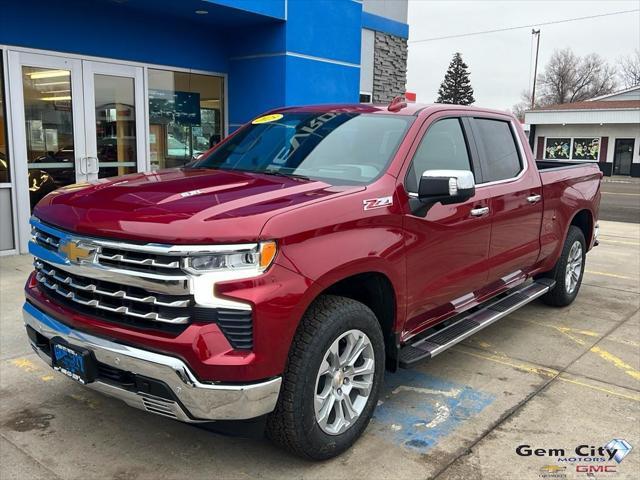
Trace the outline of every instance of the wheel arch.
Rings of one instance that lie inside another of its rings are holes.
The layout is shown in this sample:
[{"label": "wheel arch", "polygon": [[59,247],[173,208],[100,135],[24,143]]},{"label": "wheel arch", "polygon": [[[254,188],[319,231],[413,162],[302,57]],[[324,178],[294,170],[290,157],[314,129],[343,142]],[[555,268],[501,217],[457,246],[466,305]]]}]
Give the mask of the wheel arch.
[{"label": "wheel arch", "polygon": [[583,233],[585,239],[587,250],[591,247],[594,228],[594,222],[593,213],[588,208],[583,208],[575,213],[570,222],[567,228],[567,232],[565,234],[565,239],[568,233],[568,228],[572,225],[578,227]]},{"label": "wheel arch", "polygon": [[327,294],[347,297],[364,304],[372,310],[380,324],[385,342],[385,350],[387,358],[387,367],[395,371],[399,346],[397,333],[401,311],[401,301],[398,297],[398,290],[390,275],[385,272],[378,270],[365,269],[361,271],[343,275],[329,275],[319,282],[322,286],[321,290],[316,293],[309,305],[319,297]]}]

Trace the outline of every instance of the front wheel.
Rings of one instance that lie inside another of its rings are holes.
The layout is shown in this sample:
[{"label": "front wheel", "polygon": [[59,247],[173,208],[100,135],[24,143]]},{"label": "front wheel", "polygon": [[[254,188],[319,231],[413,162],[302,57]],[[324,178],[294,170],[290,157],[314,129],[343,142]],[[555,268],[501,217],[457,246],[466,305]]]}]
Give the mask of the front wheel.
[{"label": "front wheel", "polygon": [[577,227],[572,225],[569,228],[568,234],[560,257],[554,269],[544,276],[552,278],[556,281],[555,287],[540,298],[549,305],[556,306],[566,306],[572,303],[575,299],[580,288],[583,276],[586,257],[586,243],[583,232]]},{"label": "front wheel", "polygon": [[371,310],[363,304],[349,298],[327,295],[316,300],[305,315],[296,333],[289,357],[277,406],[267,421],[267,434],[274,442],[303,457],[319,460],[333,457],[348,449],[364,431],[370,420],[377,402],[384,369],[384,342],[379,322]]}]

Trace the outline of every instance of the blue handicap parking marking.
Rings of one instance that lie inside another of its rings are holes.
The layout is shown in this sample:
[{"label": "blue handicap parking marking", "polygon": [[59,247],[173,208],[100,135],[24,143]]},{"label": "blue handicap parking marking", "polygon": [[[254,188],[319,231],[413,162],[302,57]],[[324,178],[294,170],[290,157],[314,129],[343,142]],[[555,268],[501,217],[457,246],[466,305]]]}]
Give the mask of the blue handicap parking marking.
[{"label": "blue handicap parking marking", "polygon": [[374,416],[374,432],[393,442],[422,453],[434,447],[440,439],[452,432],[464,422],[476,415],[495,400],[494,395],[463,385],[413,370],[401,370],[394,374],[388,375]]}]

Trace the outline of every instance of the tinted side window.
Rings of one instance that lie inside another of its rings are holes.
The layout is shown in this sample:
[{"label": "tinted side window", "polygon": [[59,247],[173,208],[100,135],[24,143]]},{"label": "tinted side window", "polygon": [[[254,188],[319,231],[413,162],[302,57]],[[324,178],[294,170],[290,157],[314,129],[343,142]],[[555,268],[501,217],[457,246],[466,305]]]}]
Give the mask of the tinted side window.
[{"label": "tinted side window", "polygon": [[460,120],[455,118],[449,118],[438,121],[430,126],[416,151],[406,179],[406,187],[409,192],[417,192],[420,178],[425,170],[447,169],[472,171],[468,152]]},{"label": "tinted side window", "polygon": [[515,177],[522,170],[522,166],[519,154],[509,122],[489,119],[483,119],[477,118],[474,123],[477,132],[480,139],[480,146],[482,153],[482,161],[483,181],[488,182],[507,179]]}]

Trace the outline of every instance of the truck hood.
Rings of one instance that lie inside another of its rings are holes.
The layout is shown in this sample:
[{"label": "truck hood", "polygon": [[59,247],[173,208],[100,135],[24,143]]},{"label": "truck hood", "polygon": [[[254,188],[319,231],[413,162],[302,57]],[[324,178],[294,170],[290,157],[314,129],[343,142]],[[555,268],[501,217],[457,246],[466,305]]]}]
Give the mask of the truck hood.
[{"label": "truck hood", "polygon": [[324,182],[244,172],[203,169],[173,169],[149,173],[140,173],[109,179],[102,179],[89,184],[78,184],[65,187],[48,195],[34,208],[34,216],[54,226],[84,235],[147,242],[177,244],[203,244],[253,242],[257,240],[266,221],[273,216],[306,203],[320,201],[352,191],[362,190],[362,187],[332,186]]}]

